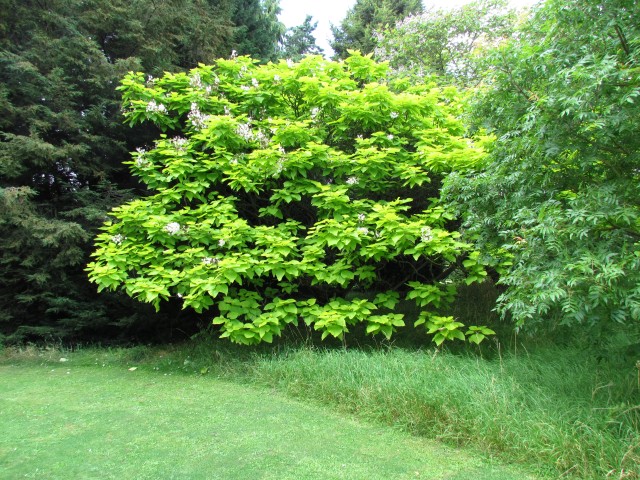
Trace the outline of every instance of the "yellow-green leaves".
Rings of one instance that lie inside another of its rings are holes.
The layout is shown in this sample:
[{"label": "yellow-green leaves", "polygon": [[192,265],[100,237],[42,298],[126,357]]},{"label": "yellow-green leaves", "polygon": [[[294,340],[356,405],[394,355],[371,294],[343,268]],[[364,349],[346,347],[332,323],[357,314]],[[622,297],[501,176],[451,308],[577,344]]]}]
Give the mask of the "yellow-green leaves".
[{"label": "yellow-green leaves", "polygon": [[383,80],[386,67],[358,54],[341,64],[310,56],[297,63],[258,64],[246,57],[218,61],[214,66],[200,66],[188,73],[168,74],[149,83],[143,74],[129,74],[120,88],[130,122],[150,122],[170,131],[132,154],[131,170],[154,194],[112,211],[112,223],[104,227],[90,268],[91,279],[102,288],[122,288],[131,295],[158,306],[168,298],[198,312],[210,312],[225,338],[244,344],[272,341],[288,325],[303,321],[326,337],[342,339],[353,325],[365,323],[367,333],[389,337],[404,324],[403,315],[392,311],[403,297],[435,315],[448,306],[456,291],[443,283],[456,268],[474,280],[482,278],[482,263],[449,227],[454,216],[434,200],[444,172],[479,161],[484,152],[478,141],[459,137],[464,129],[456,116],[459,108],[453,93],[427,87],[393,90]]}]

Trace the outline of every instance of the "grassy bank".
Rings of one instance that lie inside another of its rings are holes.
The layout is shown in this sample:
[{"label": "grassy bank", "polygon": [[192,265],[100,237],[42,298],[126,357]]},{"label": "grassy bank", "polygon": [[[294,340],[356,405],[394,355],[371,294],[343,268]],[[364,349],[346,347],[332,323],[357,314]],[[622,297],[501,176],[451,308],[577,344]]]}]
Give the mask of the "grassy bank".
[{"label": "grassy bank", "polygon": [[254,375],[261,383],[274,385],[294,395],[312,398],[392,424],[401,426],[408,431],[460,445],[472,445],[492,454],[499,454],[510,461],[543,465],[547,473],[582,478],[602,478],[607,475],[637,478],[640,459],[637,409],[623,401],[630,378],[600,376],[595,365],[585,363],[583,356],[563,355],[559,358],[553,356],[507,357],[500,361],[485,361],[477,358],[398,351],[380,352],[324,352],[302,351],[261,361]]},{"label": "grassy bank", "polygon": [[616,363],[595,358],[587,352],[575,349],[548,348],[534,352],[509,353],[485,359],[476,356],[395,349],[355,350],[322,350],[313,348],[237,349],[225,343],[200,341],[176,347],[80,352],[75,362],[100,365],[116,362],[162,373],[181,372],[192,375],[204,375],[275,388],[290,395],[320,403],[344,412],[351,412],[387,425],[392,425],[414,434],[439,439],[454,445],[468,445],[505,461],[536,466],[538,473],[552,477],[577,478],[640,478],[640,414],[637,370],[633,361]]},{"label": "grassy bank", "polygon": [[271,390],[242,386],[213,378],[164,374],[144,369],[129,370],[122,366],[103,367],[99,365],[77,366],[75,355],[70,355],[67,362],[50,365],[0,365],[0,478],[91,479],[266,479],[317,480],[455,479],[511,480],[531,477],[517,469],[497,465],[478,456],[388,428],[363,423],[320,407],[289,399]]}]

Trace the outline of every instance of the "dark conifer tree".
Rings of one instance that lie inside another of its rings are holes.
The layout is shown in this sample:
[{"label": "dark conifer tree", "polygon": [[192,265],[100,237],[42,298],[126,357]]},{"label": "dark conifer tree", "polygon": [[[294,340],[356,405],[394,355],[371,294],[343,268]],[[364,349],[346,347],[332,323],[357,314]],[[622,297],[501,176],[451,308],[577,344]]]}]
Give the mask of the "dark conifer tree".
[{"label": "dark conifer tree", "polygon": [[[149,326],[161,331],[159,318],[122,297],[97,295],[84,272],[96,227],[104,220],[106,211],[134,195],[145,194],[131,179],[123,161],[130,159],[129,152],[149,142],[155,132],[124,127],[116,88],[125,72],[139,69],[156,76],[165,71],[177,71],[230,54],[236,33],[244,29],[241,21],[263,23],[277,13],[254,12],[257,18],[239,19],[236,0],[101,1],[97,0],[0,0],[0,341],[51,338],[69,340],[133,334]],[[274,44],[278,35],[271,33]]]},{"label": "dark conifer tree", "polygon": [[279,21],[277,16],[280,12],[279,0],[234,0],[232,19],[236,27],[233,39],[235,46],[234,48],[239,55],[248,55],[263,61],[275,60],[278,55],[278,46],[287,28]]},{"label": "dark conifer tree", "polygon": [[323,50],[317,46],[313,32],[317,27],[318,21],[312,23],[312,16],[307,15],[304,21],[301,25],[290,28],[285,35],[282,44],[282,50],[281,57],[288,58],[298,62],[305,54],[319,55],[323,53]]},{"label": "dark conifer tree", "polygon": [[422,0],[357,0],[356,4],[348,11],[346,16],[340,25],[331,27],[334,37],[331,46],[335,53],[336,58],[346,58],[349,49],[358,50],[365,54],[372,53],[376,45],[374,35],[375,31],[387,25],[392,25],[411,14],[423,12]]}]

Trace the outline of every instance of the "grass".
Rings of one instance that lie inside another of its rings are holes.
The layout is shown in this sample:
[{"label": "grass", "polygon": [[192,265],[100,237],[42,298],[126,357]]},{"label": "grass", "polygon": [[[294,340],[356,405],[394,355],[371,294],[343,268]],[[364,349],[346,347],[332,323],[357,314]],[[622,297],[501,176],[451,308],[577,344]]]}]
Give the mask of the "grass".
[{"label": "grass", "polygon": [[[520,349],[518,353],[497,355],[493,358],[392,348],[365,349],[330,349],[275,347],[251,349],[234,347],[224,342],[201,340],[174,347],[79,351],[73,361],[78,365],[100,367],[104,365],[135,366],[162,376],[181,373],[194,380],[201,377],[231,380],[236,384],[257,385],[279,391],[312,405],[329,407],[342,416],[354,414],[375,424],[391,426],[419,437],[439,439],[449,445],[470,447],[488,457],[498,458],[503,462],[533,467],[539,476],[584,479],[597,478],[640,479],[640,417],[638,373],[634,360],[615,361],[605,358],[597,358],[588,351],[571,348],[546,348],[530,352]],[[58,352],[34,354],[32,362],[57,361]],[[10,352],[5,352],[5,362],[17,361]],[[16,355],[23,361],[28,354],[22,352]]]},{"label": "grass", "polygon": [[[201,375],[178,375],[144,367],[127,367],[149,355],[135,350],[68,352],[61,363],[58,351],[5,353],[0,369],[0,470],[2,478],[175,479],[458,479],[510,479],[533,478],[516,469],[499,466],[478,456],[389,428],[363,423],[343,414],[330,413],[327,409],[286,398],[272,390],[244,386]],[[155,351],[156,360],[163,354]]]},{"label": "grass", "polygon": [[421,436],[438,439],[455,446],[470,446],[487,455],[500,457],[503,461],[535,466],[540,475],[568,478],[640,478],[640,390],[635,359],[598,358],[589,351],[573,348],[548,347],[529,352],[523,350],[490,358],[394,348],[331,350],[310,347],[290,348],[238,349],[216,340],[195,342],[164,352],[140,350],[141,362],[153,368],[197,373],[206,372],[217,377],[275,388],[292,396],[316,402]]},{"label": "grass", "polygon": [[352,351],[301,351],[263,361],[254,374],[260,382],[277,386],[293,395],[339,405],[343,409],[398,426],[415,434],[443,440],[456,445],[472,445],[488,454],[498,454],[510,462],[538,464],[544,473],[580,478],[638,478],[640,436],[637,408],[617,399],[616,382],[624,382],[622,376],[598,378],[598,369],[590,362],[585,365],[583,355],[549,358],[544,356],[518,357],[510,356],[502,360],[489,361],[467,356],[435,355],[397,350],[372,352]]}]

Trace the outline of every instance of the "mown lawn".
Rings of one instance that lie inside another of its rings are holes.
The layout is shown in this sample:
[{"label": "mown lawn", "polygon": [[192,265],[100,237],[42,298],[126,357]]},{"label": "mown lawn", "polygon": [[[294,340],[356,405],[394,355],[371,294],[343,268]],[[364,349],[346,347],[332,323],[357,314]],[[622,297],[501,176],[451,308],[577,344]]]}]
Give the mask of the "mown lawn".
[{"label": "mown lawn", "polygon": [[501,466],[470,452],[447,447],[437,442],[415,437],[394,429],[363,423],[344,413],[333,413],[319,405],[289,399],[272,390],[229,383],[210,376],[179,375],[142,368],[132,370],[118,362],[102,365],[105,355],[88,365],[86,352],[76,362],[73,354],[64,362],[16,362],[5,358],[0,366],[0,478],[79,479],[324,479],[520,479],[533,477],[514,468]]}]

